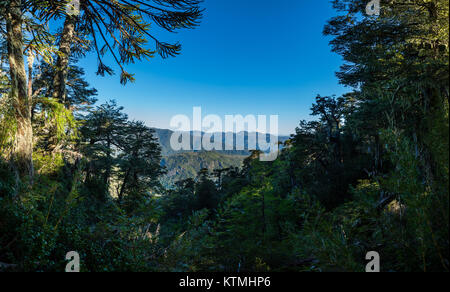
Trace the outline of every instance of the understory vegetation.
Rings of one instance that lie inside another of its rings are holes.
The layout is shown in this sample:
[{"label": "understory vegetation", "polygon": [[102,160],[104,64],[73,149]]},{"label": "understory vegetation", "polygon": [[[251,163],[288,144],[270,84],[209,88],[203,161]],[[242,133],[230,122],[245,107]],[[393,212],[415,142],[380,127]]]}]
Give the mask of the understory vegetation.
[{"label": "understory vegetation", "polygon": [[[284,143],[278,159],[272,162],[259,161],[259,151],[253,151],[240,167],[200,171],[196,178],[179,181],[171,188],[162,187],[161,180],[166,171],[162,163],[161,148],[152,130],[142,122],[131,120],[114,100],[100,105],[96,101],[97,91],[85,80],[83,68],[77,66],[77,60],[87,53],[98,53],[100,75],[113,73],[103,60],[104,53],[114,54],[121,71],[121,82],[133,81],[133,75],[124,71],[127,64],[157,54],[166,57],[177,55],[181,47],[150,38],[150,18],[167,31],[196,26],[201,15],[200,0],[161,1],[165,10],[156,13],[151,7],[131,5],[137,1],[83,1],[79,17],[64,14],[65,1],[10,1],[0,1],[0,249],[0,270],[21,271],[64,271],[68,251],[80,253],[82,271],[188,271],[193,272],[366,271],[366,252],[377,251],[382,259],[381,271],[449,271],[449,2],[444,0],[386,1],[380,16],[362,16],[367,3],[361,0],[333,0],[338,15],[325,24],[324,34],[332,38],[331,49],[343,57],[344,63],[337,74],[342,83],[349,86],[349,93],[342,96],[317,96],[311,110],[314,120],[300,122],[295,134]],[[48,22],[57,19],[63,27],[54,33],[48,29]],[[155,41],[155,51],[146,49],[148,40]]]}]

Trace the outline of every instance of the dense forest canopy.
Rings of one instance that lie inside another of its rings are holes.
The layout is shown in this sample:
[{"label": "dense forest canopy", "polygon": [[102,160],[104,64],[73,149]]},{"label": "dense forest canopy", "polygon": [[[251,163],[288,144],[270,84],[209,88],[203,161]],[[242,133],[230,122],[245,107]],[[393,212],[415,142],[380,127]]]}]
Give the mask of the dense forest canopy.
[{"label": "dense forest canopy", "polygon": [[[367,0],[332,0],[337,15],[325,24],[323,33],[331,38],[330,49],[343,57],[343,64],[337,74],[341,83],[348,86],[349,92],[341,96],[317,96],[311,110],[314,120],[300,122],[295,134],[285,141],[278,159],[272,162],[261,162],[257,150],[245,158],[241,166],[201,171],[195,177],[179,181],[169,189],[160,182],[166,171],[155,130],[138,121],[131,120],[116,101],[97,104],[97,90],[86,80],[84,69],[77,65],[79,59],[88,54],[97,55],[99,75],[114,73],[103,57],[110,55],[120,70],[120,82],[134,81],[133,74],[125,70],[128,64],[158,55],[163,58],[174,57],[181,52],[181,45],[166,43],[153,33],[155,25],[171,33],[201,25],[201,0],[177,0],[125,1],[81,0],[79,14],[68,13],[66,0],[0,0],[0,270],[25,271],[64,271],[66,252],[77,251],[81,256],[81,271],[365,271],[367,251],[377,251],[382,258],[382,271],[449,271],[449,2],[443,0],[384,1],[380,15],[365,15]],[[61,25],[58,29],[49,30],[49,23]]]}]

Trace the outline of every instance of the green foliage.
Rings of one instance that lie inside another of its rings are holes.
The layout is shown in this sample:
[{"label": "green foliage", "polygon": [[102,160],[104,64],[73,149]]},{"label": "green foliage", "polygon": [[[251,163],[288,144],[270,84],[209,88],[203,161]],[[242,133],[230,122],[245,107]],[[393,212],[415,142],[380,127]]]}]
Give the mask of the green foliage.
[{"label": "green foliage", "polygon": [[78,122],[75,118],[72,111],[68,110],[63,104],[52,98],[46,98],[42,97],[35,100],[38,108],[39,108],[39,112],[34,115],[35,135],[43,140],[37,142],[37,147],[51,151],[55,151],[55,148],[61,148],[64,143],[71,144],[78,138]]},{"label": "green foliage", "polygon": [[[345,63],[338,75],[342,83],[353,87],[354,91],[339,97],[318,95],[311,109],[316,121],[301,121],[294,135],[284,143],[278,159],[272,162],[259,162],[260,151],[254,151],[246,158],[213,152],[173,154],[162,161],[161,145],[168,141],[167,132],[150,129],[141,122],[130,121],[114,101],[91,108],[96,93],[83,78],[83,69],[69,65],[67,98],[63,103],[51,97],[55,67],[39,63],[40,74],[34,74],[32,112],[35,176],[31,184],[21,181],[9,160],[16,126],[13,103],[7,96],[11,88],[7,77],[0,74],[0,263],[13,263],[12,269],[23,271],[64,271],[66,252],[80,252],[82,271],[187,271],[191,272],[308,271],[365,271],[365,253],[376,250],[382,257],[382,271],[449,271],[449,205],[448,2],[439,0],[398,3],[394,1],[385,4],[379,17],[361,16],[367,3],[361,0],[334,0],[333,4],[340,14],[329,21],[323,33],[332,37],[332,49],[343,56]],[[86,7],[78,28],[79,35],[95,37],[100,30],[110,28],[107,34],[135,32],[129,40],[122,35],[115,47],[95,48],[100,54],[99,74],[112,72],[101,60],[104,52],[120,51],[119,65],[154,54],[143,47],[149,27],[143,18],[153,15],[150,9],[141,15],[130,5],[114,6],[122,21],[126,15],[138,23],[125,27],[114,18],[108,27],[101,20],[104,10],[95,15],[91,8],[106,5],[103,0]],[[200,11],[188,7],[197,7],[199,1],[166,1],[173,8],[188,9],[175,19],[166,11],[152,19],[167,30],[194,26]],[[176,54],[180,47],[157,42],[157,49],[163,57]],[[164,165],[169,169],[169,177],[182,178],[165,190],[160,183],[165,173]],[[51,52],[50,39],[38,45],[29,40],[29,45],[47,55]],[[30,30],[45,36],[42,26],[33,28],[33,22],[27,22]],[[49,16],[36,5],[34,12],[44,18]],[[132,75],[122,71],[122,82],[132,79]],[[101,22],[99,30],[94,30],[90,21]],[[0,55],[7,54],[0,45]],[[57,8],[61,1],[53,1]]]},{"label": "green foliage", "polygon": [[[342,14],[330,20],[323,33],[334,37],[331,43],[333,50],[343,56],[345,63],[338,75],[342,83],[354,87],[355,91],[339,98],[318,96],[311,112],[319,118],[314,122],[302,122],[291,140],[287,142],[278,160],[271,163],[258,162],[256,152],[244,161],[242,170],[235,172],[225,172],[218,183],[217,192],[222,198],[219,209],[209,208],[211,213],[204,219],[211,228],[201,239],[196,237],[179,243],[177,250],[195,248],[195,260],[185,266],[203,270],[235,271],[280,270],[313,271],[365,271],[365,253],[375,250],[382,256],[382,271],[448,271],[449,267],[448,114],[448,1],[423,1],[407,3],[384,3],[380,17],[361,16],[368,2],[354,0],[332,2]],[[182,189],[171,194],[171,202],[184,202],[196,193],[189,192],[188,197]],[[210,254],[211,243],[221,251]],[[188,212],[178,212],[176,216],[188,218]],[[187,231],[192,227],[180,225],[176,227]],[[206,258],[212,261],[205,267]]]},{"label": "green foliage", "polygon": [[211,237],[212,227],[212,222],[208,220],[209,215],[209,211],[205,209],[193,213],[189,219],[186,231],[179,234],[172,240],[166,251],[166,255],[160,261],[162,271],[175,272],[189,272],[212,271],[217,271],[221,267],[218,267],[213,258],[216,251],[216,247]]},{"label": "green foliage", "polygon": [[217,169],[225,169],[233,167],[241,167],[242,163],[246,156],[240,155],[229,155],[212,151],[211,152],[205,151],[200,152],[196,152],[180,153],[164,156],[162,162],[167,170],[167,174],[161,178],[163,184],[168,187],[179,181],[185,180],[191,178],[195,178],[201,169],[206,168],[211,172]]}]

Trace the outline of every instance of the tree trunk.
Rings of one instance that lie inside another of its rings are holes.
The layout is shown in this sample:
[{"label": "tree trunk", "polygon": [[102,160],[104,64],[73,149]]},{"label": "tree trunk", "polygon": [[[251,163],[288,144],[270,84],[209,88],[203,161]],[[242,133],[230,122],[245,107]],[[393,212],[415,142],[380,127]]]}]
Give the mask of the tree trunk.
[{"label": "tree trunk", "polygon": [[75,31],[76,17],[74,16],[67,16],[64,23],[64,26],[59,45],[59,49],[57,61],[56,66],[56,70],[55,75],[53,81],[53,90],[52,97],[59,100],[63,104],[67,106],[66,82],[67,82],[69,66],[69,61],[71,53],[71,46]]},{"label": "tree trunk", "polygon": [[[266,224],[265,207],[265,196],[263,192],[262,197],[262,220],[263,224],[262,227],[262,231],[263,237],[265,236],[266,230]],[[264,238],[263,239],[264,242]]]},{"label": "tree trunk", "polygon": [[22,26],[23,22],[21,8],[22,0],[11,0],[6,16],[7,38],[8,55],[10,68],[11,88],[11,101],[13,105],[17,126],[13,148],[13,162],[19,179],[28,176],[31,183],[34,174],[32,157],[33,149],[33,136],[31,118],[31,107],[32,103],[31,98],[28,94],[27,81],[27,76],[25,68],[23,50],[23,37]]},{"label": "tree trunk", "polygon": [[111,159],[112,161],[111,153],[112,149],[111,148],[111,136],[110,138],[108,134],[107,137],[107,163],[105,173],[103,179],[103,183],[107,190],[107,194],[109,191],[109,183],[111,175],[112,169],[111,170],[112,166]]}]

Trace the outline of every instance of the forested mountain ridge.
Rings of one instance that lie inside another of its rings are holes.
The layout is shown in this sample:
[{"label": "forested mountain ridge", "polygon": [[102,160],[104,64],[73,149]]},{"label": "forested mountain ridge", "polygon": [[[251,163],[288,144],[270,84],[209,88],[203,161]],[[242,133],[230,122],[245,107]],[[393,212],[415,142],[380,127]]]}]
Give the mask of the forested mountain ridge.
[{"label": "forested mountain ridge", "polygon": [[[222,138],[222,149],[212,151],[198,150],[184,150],[174,151],[170,143],[171,138],[174,132],[170,130],[158,129],[154,128],[156,138],[157,138],[161,148],[162,160],[161,162],[167,173],[160,179],[164,186],[169,187],[180,180],[195,179],[199,171],[203,169],[207,169],[211,172],[217,169],[240,168],[244,159],[250,155],[251,151],[249,145],[256,145],[256,151],[258,148],[258,138],[260,134],[251,135],[247,132],[233,133],[233,140],[227,144],[225,133],[218,133]],[[286,136],[270,137],[266,134],[261,134],[266,136],[266,142],[275,141],[283,143],[289,139]],[[244,139],[244,150],[236,150],[237,139],[238,135],[243,135]],[[196,134],[189,132],[190,145],[190,149],[192,149],[194,135],[202,136],[206,133]],[[223,150],[225,149],[235,149],[233,150]]]},{"label": "forested mountain ridge", "polygon": [[[165,175],[162,148],[154,131],[141,122],[131,120],[114,101],[96,105],[97,91],[89,84],[76,61],[85,54],[94,53],[98,59],[98,75],[113,74],[104,57],[106,53],[111,54],[120,71],[120,82],[134,81],[133,74],[126,71],[126,65],[158,54],[164,58],[179,54],[182,46],[161,41],[153,34],[153,23],[170,32],[198,25],[203,12],[197,0],[155,0],[158,10],[142,1],[83,1],[79,17],[65,13],[66,1],[33,1],[9,0],[0,2],[0,38],[0,271],[65,271],[67,252],[74,251],[80,254],[81,271],[257,272],[278,271],[366,271],[366,252],[377,251],[381,258],[381,271],[449,271],[449,1],[443,0],[384,2],[380,15],[366,16],[367,0],[332,0],[337,15],[325,23],[324,34],[331,38],[331,49],[342,56],[343,64],[336,76],[351,89],[342,96],[317,96],[311,110],[314,120],[300,122],[295,134],[285,141],[278,159],[271,162],[259,161],[260,151],[253,151],[243,160],[241,168],[231,167],[212,171],[202,168],[195,177],[179,181],[171,188],[162,187],[160,179]],[[48,30],[48,20],[64,20],[57,32]],[[155,47],[149,50],[148,39]]]}]

